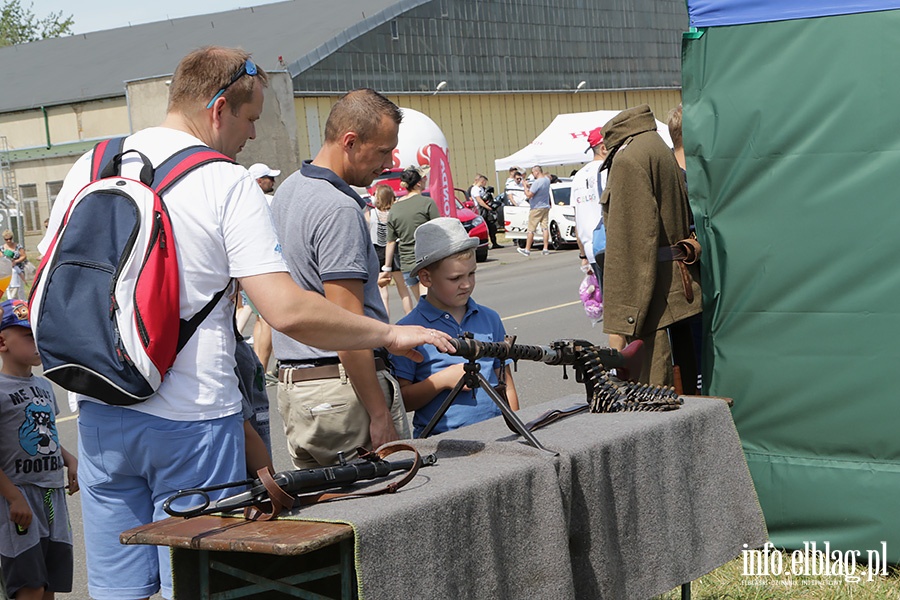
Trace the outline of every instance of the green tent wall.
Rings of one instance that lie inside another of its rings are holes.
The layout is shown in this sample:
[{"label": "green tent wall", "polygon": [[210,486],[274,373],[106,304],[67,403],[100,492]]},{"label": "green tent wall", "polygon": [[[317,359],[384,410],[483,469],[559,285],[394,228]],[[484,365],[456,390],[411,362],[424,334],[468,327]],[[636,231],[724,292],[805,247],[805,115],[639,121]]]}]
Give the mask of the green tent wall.
[{"label": "green tent wall", "polygon": [[900,10],[710,28],[683,43],[683,123],[690,197],[703,247],[704,320],[706,332],[704,392],[734,398],[735,418],[774,545],[801,549],[804,541],[830,542],[832,548],[875,550],[886,540],[890,562],[900,562],[900,528],[896,500],[900,495],[900,68]]}]

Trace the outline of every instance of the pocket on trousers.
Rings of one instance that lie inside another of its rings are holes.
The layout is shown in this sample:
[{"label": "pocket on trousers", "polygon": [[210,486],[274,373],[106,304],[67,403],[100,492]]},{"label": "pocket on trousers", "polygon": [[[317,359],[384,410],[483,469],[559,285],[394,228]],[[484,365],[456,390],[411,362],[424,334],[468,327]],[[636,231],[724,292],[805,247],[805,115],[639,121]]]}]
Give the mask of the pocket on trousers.
[{"label": "pocket on trousers", "polygon": [[111,478],[103,461],[103,455],[98,428],[79,424],[79,442],[81,450],[79,458],[78,471],[78,480],[81,485],[90,486],[100,485],[109,482]]},{"label": "pocket on trousers", "polygon": [[326,401],[318,403],[306,403],[301,407],[307,417],[314,418],[327,415],[334,415],[347,412],[350,408],[349,402],[330,402]]}]

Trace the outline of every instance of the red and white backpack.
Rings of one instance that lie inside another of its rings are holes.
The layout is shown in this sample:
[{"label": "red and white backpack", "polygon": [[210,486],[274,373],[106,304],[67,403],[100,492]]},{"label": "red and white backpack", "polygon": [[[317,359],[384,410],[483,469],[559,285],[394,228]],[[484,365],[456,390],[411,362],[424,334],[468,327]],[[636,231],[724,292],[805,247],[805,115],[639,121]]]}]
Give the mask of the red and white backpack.
[{"label": "red and white backpack", "polygon": [[[66,389],[117,405],[129,405],[144,401],[155,393],[180,351],[225,292],[221,291],[191,320],[180,319],[179,272],[175,238],[163,197],[170,187],[194,169],[211,162],[233,160],[205,146],[186,147],[154,168],[148,159],[137,150],[123,151],[125,137],[98,143],[92,154],[91,181],[73,199],[58,198],[56,202],[68,202],[67,212],[37,270],[29,301],[32,328],[44,368],[44,375]],[[135,152],[143,162],[139,181],[121,176],[122,156]]]}]

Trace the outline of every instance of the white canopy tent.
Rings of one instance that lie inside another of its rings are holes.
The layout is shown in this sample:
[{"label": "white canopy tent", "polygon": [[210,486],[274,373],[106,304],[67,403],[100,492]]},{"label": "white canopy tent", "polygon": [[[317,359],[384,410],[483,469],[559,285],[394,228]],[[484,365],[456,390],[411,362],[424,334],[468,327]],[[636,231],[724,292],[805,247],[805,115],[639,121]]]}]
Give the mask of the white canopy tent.
[{"label": "white canopy tent", "polygon": [[[526,168],[536,165],[559,165],[589,162],[593,157],[588,148],[587,141],[588,133],[596,127],[601,127],[621,111],[615,110],[599,110],[588,112],[560,114],[550,124],[535,140],[522,149],[507,157],[495,160],[495,171],[504,171],[514,166]],[[659,134],[671,148],[672,144],[667,125],[657,120]]]}]

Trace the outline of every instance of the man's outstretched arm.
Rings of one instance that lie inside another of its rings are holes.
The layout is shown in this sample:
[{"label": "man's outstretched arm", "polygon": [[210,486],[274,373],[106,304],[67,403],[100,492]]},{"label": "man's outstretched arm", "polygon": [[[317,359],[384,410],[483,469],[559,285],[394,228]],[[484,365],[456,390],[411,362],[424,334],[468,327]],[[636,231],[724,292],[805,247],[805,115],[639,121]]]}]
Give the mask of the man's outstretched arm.
[{"label": "man's outstretched arm", "polygon": [[443,352],[452,352],[449,335],[441,331],[415,326],[402,326],[386,324],[345,310],[316,293],[300,288],[286,271],[239,278],[241,285],[264,319],[275,329],[305,344],[327,350],[354,350],[384,347],[392,354],[408,357],[417,361],[423,357],[413,349],[421,344],[431,344]]}]

